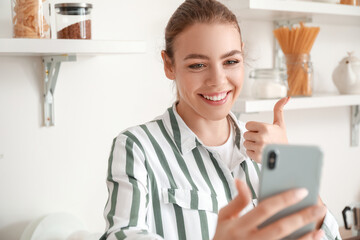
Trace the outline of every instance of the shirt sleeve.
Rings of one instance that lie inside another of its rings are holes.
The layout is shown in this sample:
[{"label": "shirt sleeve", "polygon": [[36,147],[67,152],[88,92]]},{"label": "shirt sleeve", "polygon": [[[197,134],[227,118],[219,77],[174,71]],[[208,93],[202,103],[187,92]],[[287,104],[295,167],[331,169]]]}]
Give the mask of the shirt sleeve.
[{"label": "shirt sleeve", "polygon": [[325,233],[324,238],[323,236],[322,240],[341,240],[341,237],[339,231],[339,227],[337,222],[335,218],[329,210],[327,210],[327,212],[321,228]]},{"label": "shirt sleeve", "polygon": [[145,165],[145,157],[142,149],[137,145],[133,139],[121,133],[117,138],[114,139],[108,164],[107,180],[106,180],[109,196],[104,211],[104,216],[106,223],[106,231],[100,240],[112,240],[127,239],[125,240],[138,239],[150,240],[164,239],[160,236],[150,232],[146,219],[149,201],[148,182],[148,177]]}]

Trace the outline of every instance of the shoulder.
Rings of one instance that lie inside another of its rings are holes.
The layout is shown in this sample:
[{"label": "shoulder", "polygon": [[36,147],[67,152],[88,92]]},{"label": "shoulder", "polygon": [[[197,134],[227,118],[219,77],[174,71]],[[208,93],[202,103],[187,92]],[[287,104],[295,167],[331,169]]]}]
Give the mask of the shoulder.
[{"label": "shoulder", "polygon": [[124,130],[117,135],[113,140],[112,147],[111,151],[113,160],[123,162],[129,157],[135,159],[142,159],[143,162],[146,158],[147,149],[149,145],[149,141],[145,131],[144,132],[144,127],[154,124],[152,122],[148,122],[143,124],[130,127]]},{"label": "shoulder", "polygon": [[143,138],[147,136],[146,132],[150,129],[156,124],[156,120],[154,120],[142,124],[129,127],[120,132],[116,137],[117,141],[126,141],[124,140],[132,141],[139,145],[143,140]]},{"label": "shoulder", "polygon": [[118,134],[114,140],[121,144],[125,144],[127,140],[128,142],[132,142],[136,145],[137,145],[141,148],[143,147],[142,146],[147,144],[149,140],[149,136],[154,136],[155,138],[158,133],[157,129],[159,128],[159,121],[163,121],[166,113],[164,114],[159,116],[150,121],[146,122],[142,124],[132,126],[125,129]]}]

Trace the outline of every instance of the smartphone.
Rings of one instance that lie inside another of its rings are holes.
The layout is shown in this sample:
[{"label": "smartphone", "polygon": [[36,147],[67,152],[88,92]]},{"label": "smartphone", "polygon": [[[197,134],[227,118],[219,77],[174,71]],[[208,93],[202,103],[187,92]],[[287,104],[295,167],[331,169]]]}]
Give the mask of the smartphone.
[{"label": "smartphone", "polygon": [[[269,197],[294,188],[305,188],[310,192],[302,201],[283,210],[271,217],[259,226],[259,229],[282,218],[309,206],[316,205],[318,200],[323,154],[320,148],[316,146],[298,145],[286,145],[273,144],[265,146],[262,156],[262,168],[260,176],[259,196],[258,199],[260,202]],[[315,223],[311,223],[299,229],[283,239],[296,239],[307,233],[315,228]]]}]

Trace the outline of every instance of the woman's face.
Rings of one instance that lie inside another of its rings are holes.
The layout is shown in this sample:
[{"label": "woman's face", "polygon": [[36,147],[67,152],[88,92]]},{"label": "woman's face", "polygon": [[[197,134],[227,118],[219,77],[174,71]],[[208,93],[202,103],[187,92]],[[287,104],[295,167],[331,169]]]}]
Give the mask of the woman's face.
[{"label": "woman's face", "polygon": [[220,120],[226,117],[240,93],[243,82],[244,71],[241,38],[239,32],[232,24],[204,24],[198,23],[188,28],[176,37],[174,44],[174,63],[170,69],[166,71],[168,77],[175,80],[180,97],[177,107],[179,113],[183,118],[185,113],[187,117],[201,118],[209,120]]}]

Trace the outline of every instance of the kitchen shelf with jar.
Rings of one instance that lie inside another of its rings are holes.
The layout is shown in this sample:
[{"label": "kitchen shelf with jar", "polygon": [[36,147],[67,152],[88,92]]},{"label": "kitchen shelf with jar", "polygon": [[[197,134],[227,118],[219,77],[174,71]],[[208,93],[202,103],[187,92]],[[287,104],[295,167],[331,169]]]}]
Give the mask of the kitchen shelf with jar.
[{"label": "kitchen shelf with jar", "polygon": [[44,95],[44,126],[54,126],[54,93],[61,62],[68,61],[76,61],[76,56],[93,56],[107,54],[121,54],[146,53],[146,42],[142,41],[128,41],[106,40],[91,40],[59,39],[20,39],[13,38],[9,39],[0,39],[0,57],[9,56],[36,56],[42,58],[44,69]]},{"label": "kitchen shelf with jar", "polygon": [[[291,101],[285,106],[285,110],[307,109],[316,108],[322,108],[333,107],[350,106],[351,108],[351,146],[359,146],[359,136],[360,114],[360,95],[350,95],[328,94],[315,94],[310,97],[292,97]],[[253,113],[272,111],[274,106],[278,99],[257,99],[250,97],[239,97],[233,106],[232,110],[238,117],[240,114]]]},{"label": "kitchen shelf with jar", "polygon": [[238,16],[240,20],[245,19],[270,20],[275,21],[300,18],[298,19],[311,18],[315,22],[323,22],[335,24],[341,24],[360,25],[360,6],[353,6],[335,3],[330,0],[307,1],[283,0],[223,0],[223,2],[229,5]]}]

